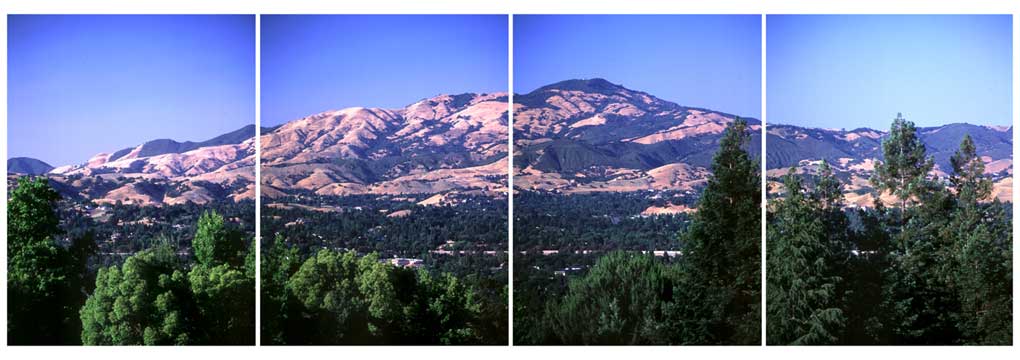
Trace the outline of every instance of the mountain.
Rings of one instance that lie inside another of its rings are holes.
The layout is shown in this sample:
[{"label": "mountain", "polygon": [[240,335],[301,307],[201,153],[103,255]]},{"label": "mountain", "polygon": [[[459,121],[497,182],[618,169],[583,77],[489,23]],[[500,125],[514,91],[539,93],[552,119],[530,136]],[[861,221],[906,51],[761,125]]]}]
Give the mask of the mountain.
[{"label": "mountain", "polygon": [[54,167],[40,160],[26,157],[16,157],[7,160],[8,173],[14,173],[30,175],[40,175],[48,172]]},{"label": "mountain", "polygon": [[[545,86],[527,94],[514,96],[515,186],[522,189],[560,192],[564,193],[617,192],[648,190],[694,190],[706,182],[711,162],[723,132],[737,116],[703,108],[683,106],[598,78],[583,80],[569,80]],[[760,156],[760,120],[745,117],[753,132],[748,151],[754,156]]]},{"label": "mountain", "polygon": [[237,130],[200,142],[179,142],[168,139],[153,140],[134,147],[113,152],[96,154],[83,164],[61,166],[50,169],[47,174],[65,196],[77,199],[88,199],[98,203],[113,203],[119,201],[130,204],[147,205],[178,204],[187,202],[204,203],[211,201],[254,199],[255,127],[250,125]]},{"label": "mountain", "polygon": [[[836,175],[844,181],[845,196],[848,204],[855,206],[872,206],[874,198],[869,180],[873,174],[875,161],[882,160],[881,142],[888,134],[883,131],[866,128],[860,128],[851,130],[810,128],[780,124],[768,126],[766,163],[770,180],[770,192],[780,191],[777,181],[779,176],[786,173],[792,165],[800,173],[814,173],[821,160],[825,160],[834,168]],[[962,123],[954,123],[941,126],[918,128],[919,138],[925,145],[929,156],[933,157],[935,163],[934,176],[945,178],[951,170],[950,158],[958,148],[965,134],[969,134],[974,141],[978,153],[986,164],[985,172],[995,183],[994,196],[1003,201],[1011,201],[1012,167],[1012,127],[985,126]]]},{"label": "mountain", "polygon": [[334,195],[413,195],[424,198],[439,194],[468,194],[504,196],[506,192],[507,168],[508,98],[505,93],[442,95],[418,101],[403,108],[391,109],[357,107],[319,113],[288,122],[262,135],[262,193],[269,197],[303,194]]},{"label": "mountain", "polygon": [[109,162],[124,159],[132,158],[149,157],[166,154],[178,154],[205,147],[224,145],[237,144],[254,137],[254,131],[255,125],[248,125],[239,129],[213,138],[205,141],[197,142],[178,142],[171,139],[160,139],[149,141],[139,146],[122,149],[113,153],[106,157],[105,161]]}]

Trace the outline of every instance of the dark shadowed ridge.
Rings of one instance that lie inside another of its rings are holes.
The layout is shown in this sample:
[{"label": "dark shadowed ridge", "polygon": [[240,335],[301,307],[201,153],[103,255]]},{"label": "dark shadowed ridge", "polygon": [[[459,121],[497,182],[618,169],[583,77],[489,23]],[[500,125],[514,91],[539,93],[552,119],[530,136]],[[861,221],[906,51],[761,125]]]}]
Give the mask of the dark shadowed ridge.
[{"label": "dark shadowed ridge", "polygon": [[39,175],[47,173],[54,168],[54,167],[45,162],[37,159],[25,157],[16,157],[7,160],[8,173],[14,173],[32,175]]}]

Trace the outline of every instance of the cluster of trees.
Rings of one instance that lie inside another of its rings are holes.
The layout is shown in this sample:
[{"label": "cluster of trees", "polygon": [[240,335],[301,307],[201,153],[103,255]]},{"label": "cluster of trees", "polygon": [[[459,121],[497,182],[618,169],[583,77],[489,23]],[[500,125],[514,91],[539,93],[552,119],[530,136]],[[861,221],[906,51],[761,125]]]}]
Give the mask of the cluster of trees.
[{"label": "cluster of trees", "polygon": [[283,236],[279,235],[264,250],[261,266],[262,307],[261,330],[262,344],[286,345],[317,344],[507,344],[507,288],[504,282],[488,283],[499,287],[496,292],[478,285],[478,278],[470,277],[463,279],[448,273],[434,273],[423,268],[413,269],[397,267],[381,261],[375,253],[360,256],[352,251],[341,251],[325,248],[304,257],[297,247],[286,245]]},{"label": "cluster of trees", "polygon": [[912,123],[898,115],[882,145],[884,160],[878,164],[872,181],[877,192],[895,195],[895,204],[888,208],[878,199],[873,209],[844,210],[842,186],[828,165],[823,162],[817,175],[808,177],[815,184],[810,190],[792,170],[783,180],[786,196],[770,203],[767,225],[767,340],[769,344],[989,344],[1008,345],[1012,343],[1012,253],[1010,216],[1005,205],[995,200],[989,203],[992,182],[984,176],[984,166],[969,136],[965,136],[951,161],[952,173],[947,181],[932,176],[933,164]]},{"label": "cluster of trees", "polygon": [[571,279],[537,278],[527,262],[515,264],[514,343],[526,344],[760,344],[761,295],[760,274],[761,193],[758,166],[742,148],[750,139],[745,120],[737,119],[726,130],[712,164],[713,173],[698,202],[698,210],[680,236],[681,257],[668,261],[635,252],[613,252],[599,258],[585,275]]},{"label": "cluster of trees", "polygon": [[56,239],[64,233],[54,205],[61,198],[44,177],[22,178],[10,194],[8,220],[10,225],[8,235],[8,343],[13,344],[158,345],[169,344],[254,344],[255,279],[254,250],[241,231],[227,226],[223,217],[213,212],[204,213],[198,221],[193,243],[195,263],[190,263],[188,254],[177,253],[164,239],[160,244],[130,256],[121,264],[99,269],[98,273],[91,271],[89,265],[96,253],[96,241],[90,233],[72,240],[70,246],[61,246]]}]

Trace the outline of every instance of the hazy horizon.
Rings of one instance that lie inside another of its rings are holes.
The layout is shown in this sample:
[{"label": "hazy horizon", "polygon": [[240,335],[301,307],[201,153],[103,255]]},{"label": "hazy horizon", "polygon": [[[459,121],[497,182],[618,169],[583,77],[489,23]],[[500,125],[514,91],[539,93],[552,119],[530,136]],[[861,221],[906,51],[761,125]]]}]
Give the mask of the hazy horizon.
[{"label": "hazy horizon", "polygon": [[860,128],[886,129],[898,112],[921,128],[955,123],[1010,126],[1012,121],[1012,25],[1010,15],[767,15],[768,123],[820,128]]},{"label": "hazy horizon", "polygon": [[115,151],[151,140],[166,138],[182,141],[202,141],[255,123],[254,16],[248,15],[9,15],[8,20],[8,104],[8,158],[21,157],[35,158],[54,166],[83,163],[97,153]]}]

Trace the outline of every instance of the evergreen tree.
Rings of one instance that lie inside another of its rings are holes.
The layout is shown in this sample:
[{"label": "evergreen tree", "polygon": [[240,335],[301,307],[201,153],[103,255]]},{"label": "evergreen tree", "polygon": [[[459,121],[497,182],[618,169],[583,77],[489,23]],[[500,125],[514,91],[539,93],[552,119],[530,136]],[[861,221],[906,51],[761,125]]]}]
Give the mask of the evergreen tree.
[{"label": "evergreen tree", "polygon": [[884,161],[877,162],[875,169],[875,174],[871,181],[879,192],[888,191],[899,198],[901,212],[905,210],[911,202],[911,198],[924,190],[925,181],[929,172],[935,166],[932,158],[926,158],[926,147],[917,135],[915,125],[911,122],[904,119],[901,113],[898,113],[892,124],[888,137],[882,143]]},{"label": "evergreen tree", "polygon": [[702,194],[690,227],[681,237],[683,256],[684,288],[689,297],[676,316],[684,343],[711,344],[760,344],[761,290],[760,265],[761,243],[761,191],[758,167],[743,148],[750,139],[746,121],[738,118],[727,129],[720,141],[720,147],[713,160],[712,174]]},{"label": "evergreen tree", "polygon": [[953,170],[950,180],[956,192],[957,206],[947,232],[954,242],[945,251],[943,266],[944,275],[957,293],[960,304],[959,327],[967,343],[1007,345],[1012,343],[1012,300],[1011,229],[1002,205],[996,199],[989,207],[978,203],[990,197],[992,184],[984,175],[984,165],[978,156],[972,139],[967,134],[962,141],[959,150],[950,158]]},{"label": "evergreen tree", "polygon": [[786,197],[775,201],[768,218],[767,263],[767,295],[768,343],[797,345],[830,344],[837,342],[845,324],[845,317],[840,306],[838,287],[842,279],[834,273],[832,246],[828,236],[826,219],[834,216],[819,217],[819,213],[829,213],[829,209],[834,209],[833,215],[843,216],[839,213],[840,197],[838,182],[831,178],[827,166],[823,162],[822,176],[814,193],[807,195],[793,169],[784,178]]},{"label": "evergreen tree", "polygon": [[896,343],[907,344],[949,344],[959,337],[954,324],[959,305],[941,268],[947,258],[944,251],[951,243],[942,230],[948,225],[954,206],[952,198],[943,185],[930,178],[929,173],[933,167],[933,160],[925,154],[925,146],[917,135],[915,125],[898,115],[891,127],[889,137],[883,141],[883,154],[885,161],[876,165],[876,174],[872,180],[878,191],[890,191],[900,199],[898,228],[891,235],[894,246],[889,254],[889,267],[885,273],[883,297],[888,301],[886,307],[891,314],[888,325]]},{"label": "evergreen tree", "polygon": [[991,193],[992,185],[991,181],[984,176],[985,165],[977,155],[976,148],[970,135],[966,134],[961,142],[959,149],[951,156],[950,161],[952,166],[953,172],[950,177],[950,182],[955,190],[957,195],[958,200],[961,205],[976,205],[978,201],[985,200]]}]

